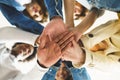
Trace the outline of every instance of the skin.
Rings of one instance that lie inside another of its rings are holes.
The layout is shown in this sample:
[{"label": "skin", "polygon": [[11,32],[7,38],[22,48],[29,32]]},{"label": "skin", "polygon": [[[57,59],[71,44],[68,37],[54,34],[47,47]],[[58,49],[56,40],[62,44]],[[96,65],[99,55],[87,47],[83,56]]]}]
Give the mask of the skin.
[{"label": "skin", "polygon": [[41,21],[43,18],[43,14],[41,6],[36,2],[32,2],[32,3],[26,5],[26,9],[31,17],[35,20],[37,21]]},{"label": "skin", "polygon": [[[67,78],[71,76],[71,74],[67,67],[66,68],[66,64],[63,62],[62,62],[60,67],[56,73],[55,78],[55,80],[67,80]],[[74,80],[72,79],[71,79],[69,80]]]},{"label": "skin", "polygon": [[[71,27],[71,25],[74,25],[73,19],[74,20],[73,16],[68,16],[66,15],[66,24],[68,27],[69,33],[64,36],[64,38],[61,38],[64,40],[61,40],[61,43],[65,43],[67,40],[67,43],[71,42],[69,40],[70,37],[74,35],[75,40],[76,42],[81,38],[82,34],[88,30],[92,25],[97,18],[98,15],[96,14],[96,10],[93,10],[91,11],[86,15],[82,21],[82,23],[81,21],[79,25],[78,23],[78,25],[74,27],[75,26]],[[74,13],[74,8],[73,10],[74,6],[71,5],[75,4],[71,1],[71,3],[69,0],[65,0],[65,4],[67,5],[66,10],[68,9],[68,11],[65,12],[65,14],[73,15]],[[69,12],[69,9],[73,9],[72,10]],[[63,44],[65,46],[69,44]],[[73,24],[68,24],[71,23]],[[68,3],[70,4],[67,4]]]},{"label": "skin", "polygon": [[[90,12],[89,12],[88,16],[85,17],[82,22],[78,25],[76,26],[78,27],[73,27],[69,28],[69,27],[66,28],[64,22],[63,24],[62,18],[58,17],[56,17],[52,18],[52,19],[47,25],[41,35],[38,40],[39,45],[40,45],[38,49],[39,50],[38,53],[39,54],[38,57],[39,62],[43,65],[47,67],[49,67],[59,60],[61,57],[62,59],[63,54],[62,52],[62,57],[59,52],[58,55],[58,56],[52,59],[51,60],[49,58],[56,56],[55,53],[55,52],[54,48],[52,50],[54,51],[50,51],[50,52],[49,54],[49,49],[52,47],[52,44],[47,45],[47,44],[52,42],[52,43],[56,44],[56,42],[59,46],[57,47],[60,47],[61,50],[59,51],[64,51],[66,47],[71,41],[72,39],[73,41],[73,35],[74,37],[75,42],[76,42],[80,39],[82,34],[91,26],[96,19],[97,17],[96,12],[94,12],[94,10]],[[68,58],[64,56],[65,58],[63,59],[68,60],[70,60],[75,62],[76,63],[80,61],[81,60],[75,59],[75,58],[71,60],[71,56],[72,58],[71,53],[69,58]],[[70,26],[70,24],[67,24],[68,23],[74,23],[70,20],[73,19],[72,15],[71,17],[70,15],[67,19],[66,17],[67,21],[71,21],[70,22],[66,22],[66,23],[67,25]],[[70,13],[67,12],[66,14],[73,15],[74,6],[71,6],[70,4],[68,5],[71,10],[72,8],[72,12]],[[42,60],[40,57],[42,56],[42,54],[41,50],[45,51],[44,52],[44,56],[45,55],[43,61]],[[59,35],[62,34],[62,39],[61,36],[58,36]],[[84,62],[84,58],[82,62],[83,64]],[[79,61],[74,61],[74,60],[78,60]],[[69,2],[71,1],[67,0],[65,1],[69,1]],[[52,54],[54,55],[50,55],[50,53]],[[81,52],[80,56],[82,54]],[[47,61],[48,61],[50,62],[48,63]],[[54,42],[51,41],[56,41]],[[74,45],[73,48],[74,50]],[[73,53],[72,55],[74,56]],[[73,4],[72,2],[71,4]],[[48,60],[46,59],[48,59],[50,60]],[[57,36],[57,39],[56,37]],[[47,56],[48,55],[50,56]],[[53,48],[54,46],[55,47],[54,45]]]},{"label": "skin", "polygon": [[44,48],[46,45],[48,41],[47,36],[49,37],[50,41],[51,41],[58,35],[66,31],[67,31],[67,30],[63,21],[61,17],[54,17],[46,26],[43,31],[39,38],[39,41],[38,42],[41,48]]},{"label": "skin", "polygon": [[12,50],[11,54],[15,56],[16,57],[18,61],[22,61],[28,57],[32,54],[34,49],[32,45],[24,43],[19,43],[21,44],[16,44],[12,49]]},{"label": "skin", "polygon": [[81,18],[79,19],[83,19],[87,13],[88,11],[85,7],[80,4],[79,2],[75,1],[74,4],[74,18],[75,20]]},{"label": "skin", "polygon": [[42,49],[39,45],[37,53],[37,57],[39,64],[43,67],[49,67],[56,63],[61,57],[62,55],[59,45],[54,42],[55,41],[50,41],[48,37],[47,36],[47,40],[49,40],[49,41],[45,47],[43,48]]}]

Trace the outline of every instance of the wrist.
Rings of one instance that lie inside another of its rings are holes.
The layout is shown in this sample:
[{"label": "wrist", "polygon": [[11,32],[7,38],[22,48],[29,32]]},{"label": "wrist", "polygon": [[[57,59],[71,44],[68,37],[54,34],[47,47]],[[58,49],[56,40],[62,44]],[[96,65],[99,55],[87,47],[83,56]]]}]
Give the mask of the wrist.
[{"label": "wrist", "polygon": [[59,19],[63,20],[64,19],[60,16],[55,16],[50,19],[53,20]]},{"label": "wrist", "polygon": [[39,62],[39,60],[37,60],[38,65],[42,67],[43,68],[49,68]]}]

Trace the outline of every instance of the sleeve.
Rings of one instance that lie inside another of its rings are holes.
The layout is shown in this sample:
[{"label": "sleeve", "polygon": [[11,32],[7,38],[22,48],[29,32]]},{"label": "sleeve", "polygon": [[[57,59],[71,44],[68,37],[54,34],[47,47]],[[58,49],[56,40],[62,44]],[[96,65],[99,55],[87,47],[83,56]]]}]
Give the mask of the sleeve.
[{"label": "sleeve", "polygon": [[54,16],[58,16],[63,17],[62,8],[62,0],[44,0],[45,2],[45,4],[47,8],[49,15],[49,16],[51,20]]},{"label": "sleeve", "polygon": [[41,34],[43,30],[44,27],[42,25],[35,21],[31,19],[26,16],[21,12],[20,12],[13,7],[3,4],[0,4],[0,9],[3,14],[6,18],[11,24],[16,26],[17,27],[26,31],[31,32],[35,34]]},{"label": "sleeve", "polygon": [[48,71],[49,68],[45,68],[40,65],[37,59],[37,68],[38,66],[39,70]]},{"label": "sleeve", "polygon": [[[86,61],[84,66],[91,68],[93,68],[104,71],[113,72],[120,72],[120,68],[118,67],[120,67],[120,63],[117,61],[115,57],[117,56],[113,54],[109,55],[104,55],[104,52],[102,51],[99,51],[95,52],[90,52],[86,54],[91,54],[89,55],[91,56],[87,55],[85,56],[88,57],[88,58],[86,58]],[[90,57],[92,58],[90,59],[88,59]]]},{"label": "sleeve", "polygon": [[92,7],[90,11],[94,11],[97,15],[98,18],[104,14],[105,10],[102,10],[95,7]]}]

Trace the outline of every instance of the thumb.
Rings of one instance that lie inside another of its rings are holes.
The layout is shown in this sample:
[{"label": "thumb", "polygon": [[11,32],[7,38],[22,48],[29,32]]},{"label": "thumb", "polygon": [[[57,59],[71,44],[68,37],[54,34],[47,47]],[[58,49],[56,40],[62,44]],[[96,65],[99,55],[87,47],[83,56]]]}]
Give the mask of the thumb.
[{"label": "thumb", "polygon": [[72,40],[73,47],[75,47],[77,44],[78,43],[74,40]]},{"label": "thumb", "polygon": [[41,35],[40,40],[40,45],[39,45],[41,49],[45,47],[46,42],[47,38],[47,35]]}]

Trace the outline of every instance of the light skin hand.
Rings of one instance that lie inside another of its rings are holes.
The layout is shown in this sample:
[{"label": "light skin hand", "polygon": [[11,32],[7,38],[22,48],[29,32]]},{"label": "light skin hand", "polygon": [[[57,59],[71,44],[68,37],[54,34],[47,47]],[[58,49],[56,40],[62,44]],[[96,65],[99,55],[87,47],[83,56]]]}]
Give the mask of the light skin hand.
[{"label": "light skin hand", "polygon": [[76,42],[78,41],[81,36],[80,32],[75,28],[73,28],[69,31],[63,32],[62,34],[58,35],[56,40],[54,41],[60,45],[61,49],[64,49],[74,38]]},{"label": "light skin hand", "polygon": [[73,63],[84,63],[85,59],[85,52],[84,54],[81,48],[75,40],[74,40],[70,43],[72,44],[67,45],[65,51],[64,49],[62,59],[67,61],[71,61]]},{"label": "light skin hand", "polygon": [[42,49],[39,47],[37,53],[38,51],[37,56],[38,60],[40,64],[41,64],[45,67],[49,67],[56,63],[61,57],[62,56],[61,51],[59,45],[58,45],[53,41],[49,41],[46,46],[46,47]]},{"label": "light skin hand", "polygon": [[48,36],[51,42],[53,39],[54,38],[58,35],[65,31],[66,30],[65,25],[62,19],[63,18],[57,17],[55,18],[53,18],[47,25],[43,31],[40,37],[39,38],[40,47],[43,48],[46,44],[48,41],[46,36],[48,35]]}]

